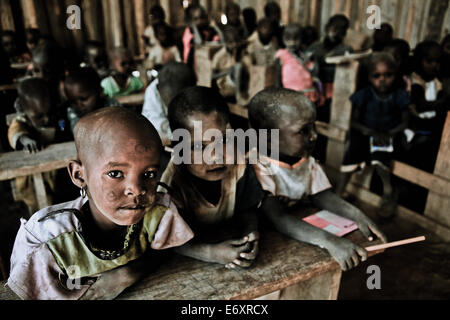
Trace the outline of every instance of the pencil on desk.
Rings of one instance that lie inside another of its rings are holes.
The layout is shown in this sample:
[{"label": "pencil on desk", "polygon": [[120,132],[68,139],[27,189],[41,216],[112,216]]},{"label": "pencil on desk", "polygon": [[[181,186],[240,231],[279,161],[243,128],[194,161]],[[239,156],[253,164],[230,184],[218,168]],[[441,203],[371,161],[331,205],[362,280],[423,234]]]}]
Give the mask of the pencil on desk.
[{"label": "pencil on desk", "polygon": [[366,247],[366,251],[375,251],[384,249],[397,246],[408,244],[416,242],[424,241],[425,240],[425,236],[419,236],[421,237],[417,237],[403,240],[377,245]]}]

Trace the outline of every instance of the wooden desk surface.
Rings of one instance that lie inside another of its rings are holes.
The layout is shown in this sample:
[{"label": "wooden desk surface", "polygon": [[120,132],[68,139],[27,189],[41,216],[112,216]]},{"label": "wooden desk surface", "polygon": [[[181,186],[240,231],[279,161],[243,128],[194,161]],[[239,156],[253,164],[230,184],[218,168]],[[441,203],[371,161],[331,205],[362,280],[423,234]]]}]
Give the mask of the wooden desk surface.
[{"label": "wooden desk surface", "polygon": [[[254,266],[249,269],[243,269],[229,270],[220,265],[207,263],[180,256],[174,256],[155,272],[122,293],[117,299],[130,300],[230,300],[253,299],[290,286],[330,271],[340,269],[339,265],[334,260],[325,250],[293,240],[274,232],[269,232],[261,236],[260,253]],[[362,234],[358,231],[348,236],[348,238],[360,244],[368,245],[368,241],[364,241]]]},{"label": "wooden desk surface", "polygon": [[[290,286],[331,271],[339,269],[339,265],[330,257],[326,251],[317,247],[295,241],[277,233],[270,231],[262,234],[259,255],[254,266],[249,269],[243,269],[229,270],[220,265],[203,262],[177,255],[171,257],[153,273],[125,291],[117,298],[120,300],[228,300],[253,299]],[[0,300],[15,300],[19,298],[6,286],[4,280],[0,285]],[[356,231],[346,237],[363,246],[369,245],[360,232]],[[380,242],[376,241],[369,244],[375,244]],[[374,255],[372,251],[369,256]]]},{"label": "wooden desk surface", "polygon": [[31,175],[42,172],[45,172],[62,168],[66,166],[70,160],[76,159],[76,150],[74,142],[51,145],[36,154],[29,154],[23,151],[17,151],[0,154],[0,181],[13,179],[17,177]]}]

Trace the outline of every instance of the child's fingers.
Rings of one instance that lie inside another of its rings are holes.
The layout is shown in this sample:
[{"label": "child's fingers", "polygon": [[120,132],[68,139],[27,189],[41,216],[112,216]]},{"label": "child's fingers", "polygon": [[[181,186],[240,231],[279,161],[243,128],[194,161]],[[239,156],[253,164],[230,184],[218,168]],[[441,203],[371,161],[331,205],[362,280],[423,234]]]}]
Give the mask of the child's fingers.
[{"label": "child's fingers", "polygon": [[371,237],[371,233],[368,226],[365,224],[361,224],[359,225],[358,226],[358,227],[361,232],[365,237],[365,238],[369,239]]},{"label": "child's fingers", "polygon": [[247,241],[248,243],[248,236],[245,236],[245,237],[238,239],[234,239],[229,241],[230,244],[235,246],[239,246],[245,244]]},{"label": "child's fingers", "polygon": [[253,242],[254,241],[259,240],[259,232],[255,231],[256,232],[251,232],[248,236],[247,234],[248,240],[249,242]]},{"label": "child's fingers", "polygon": [[360,261],[358,254],[355,251],[355,253],[351,255],[351,259],[353,263],[353,267],[355,267],[359,265]]},{"label": "child's fingers", "polygon": [[363,248],[358,246],[356,249],[357,252],[361,258],[361,262],[362,260],[363,262],[367,260],[368,256],[367,251]]},{"label": "child's fingers", "polygon": [[252,249],[251,252],[247,253],[244,252],[240,254],[240,258],[242,258],[248,260],[254,260],[258,254],[259,250],[258,243],[258,241],[255,241]]},{"label": "child's fingers", "polygon": [[233,262],[233,264],[237,265],[244,268],[247,268],[251,266],[252,262],[250,261],[238,259],[235,259]]},{"label": "child's fingers", "polygon": [[383,243],[387,243],[387,238],[385,234],[375,226],[371,225],[369,225],[370,230],[376,235],[377,235],[377,237],[381,239]]}]

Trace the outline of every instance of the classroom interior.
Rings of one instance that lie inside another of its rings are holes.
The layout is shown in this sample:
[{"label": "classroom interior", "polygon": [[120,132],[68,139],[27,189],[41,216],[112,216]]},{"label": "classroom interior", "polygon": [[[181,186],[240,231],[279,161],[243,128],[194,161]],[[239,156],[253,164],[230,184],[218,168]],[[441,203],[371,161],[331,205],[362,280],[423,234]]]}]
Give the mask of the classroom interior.
[{"label": "classroom interior", "polygon": [[[19,79],[33,76],[32,50],[27,49],[30,31],[39,33],[40,41],[50,41],[58,46],[66,59],[65,74],[69,75],[70,69],[88,66],[86,48],[103,48],[106,55],[118,48],[126,48],[133,60],[132,75],[140,80],[142,86],[131,93],[113,97],[121,106],[142,113],[147,91],[163,66],[166,60],[151,61],[153,45],[149,45],[148,26],[152,24],[151,7],[160,6],[165,14],[165,22],[170,28],[172,46],[179,56],[169,54],[169,60],[180,60],[190,66],[196,75],[197,85],[223,89],[214,75],[217,67],[215,55],[225,47],[228,20],[227,11],[231,4],[237,4],[241,10],[238,17],[245,34],[244,46],[252,35],[258,36],[258,22],[267,15],[265,8],[268,3],[275,3],[280,10],[276,25],[281,29],[293,24],[316,31],[304,36],[310,41],[304,52],[325,38],[330,17],[343,14],[349,21],[348,29],[342,43],[354,51],[325,57],[327,65],[334,65],[334,85],[330,95],[322,94],[328,111],[319,112],[315,125],[318,135],[314,157],[321,163],[334,188],[338,185],[345,155],[348,150],[352,121],[352,107],[350,96],[364,86],[360,70],[374,52],[384,50],[376,47],[375,29],[367,27],[379,16],[382,22],[391,26],[391,40],[403,38],[409,45],[407,78],[414,72],[414,49],[424,41],[433,41],[444,48],[450,33],[450,0],[232,0],[45,0],[0,1],[0,34],[15,37],[15,58],[2,54],[10,66],[12,77],[0,84],[1,115],[0,120],[0,299],[17,299],[11,292],[1,291],[10,271],[10,259],[21,218],[30,219],[30,208],[22,201],[17,201],[17,185],[14,179],[29,176],[35,194],[37,210],[56,203],[48,196],[45,173],[60,169],[57,180],[60,184],[57,196],[61,203],[79,197],[79,190],[71,184],[65,168],[76,156],[75,144],[70,140],[48,146],[34,155],[11,148],[8,130],[18,113],[17,106]],[[217,266],[184,258],[169,257],[170,271],[161,270],[125,291],[118,299],[287,299],[387,300],[406,299],[450,299],[450,103],[449,99],[438,113],[441,117],[438,137],[429,149],[410,154],[421,156],[413,161],[406,156],[390,161],[390,177],[395,188],[396,204],[393,215],[386,217],[378,213],[384,204],[383,181],[372,166],[366,166],[351,177],[343,192],[343,197],[370,217],[386,234],[390,242],[425,235],[426,241],[378,251],[365,262],[349,271],[341,272],[338,264],[322,249],[305,244],[300,245],[284,236],[268,234],[253,271],[229,271]],[[283,85],[283,79],[274,58],[270,65],[248,64],[245,97],[238,94],[227,100],[234,128],[249,129],[248,103],[257,93],[266,88]],[[190,43],[191,55],[186,54],[185,34],[192,22],[187,17],[188,7],[204,7],[210,25],[219,34],[216,40],[197,44],[194,32]],[[442,51],[439,79],[443,96],[450,97],[450,53]],[[382,271],[381,289],[368,289],[367,284],[367,267],[378,265]],[[264,257],[264,249],[273,239],[278,251]],[[366,245],[356,230],[351,236]],[[244,9],[256,15],[244,20]],[[283,263],[282,252],[287,252],[290,257]],[[102,70],[105,80],[111,70]],[[433,148],[432,157],[423,155]],[[300,259],[293,256],[303,251]]]}]

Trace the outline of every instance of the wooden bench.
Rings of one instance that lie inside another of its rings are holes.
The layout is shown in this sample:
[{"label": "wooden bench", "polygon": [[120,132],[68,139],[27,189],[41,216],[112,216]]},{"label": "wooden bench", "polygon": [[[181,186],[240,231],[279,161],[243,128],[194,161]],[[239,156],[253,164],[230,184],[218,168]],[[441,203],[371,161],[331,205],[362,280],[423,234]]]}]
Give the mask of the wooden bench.
[{"label": "wooden bench", "polygon": [[[229,270],[220,265],[208,263],[177,255],[173,255],[161,266],[156,271],[123,292],[117,299],[122,300],[226,300],[271,299],[337,299],[342,272],[337,262],[324,250],[317,247],[295,241],[272,231],[261,233],[260,252],[254,265],[249,269],[243,269]],[[0,281],[0,300],[12,300],[18,298],[4,283]],[[346,237],[364,247],[370,244],[358,230]],[[376,253],[370,251],[369,256]],[[377,244],[378,240],[370,243]]]}]

